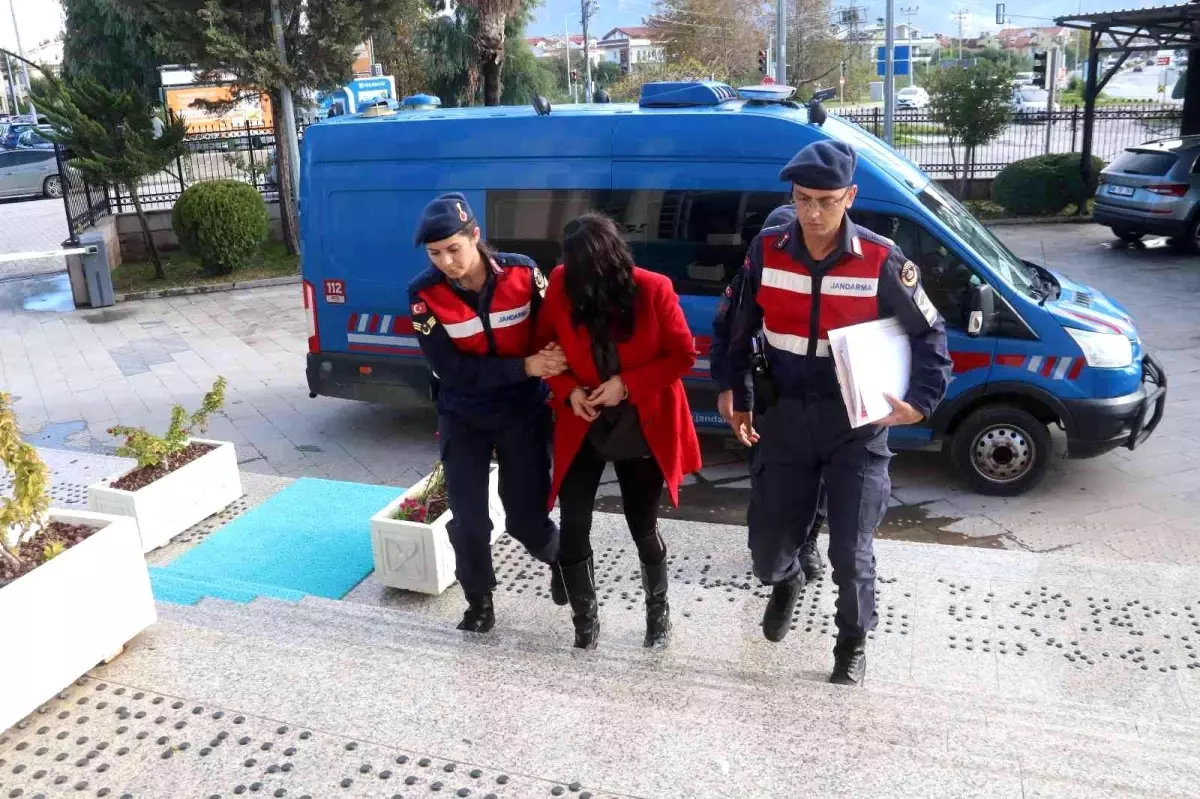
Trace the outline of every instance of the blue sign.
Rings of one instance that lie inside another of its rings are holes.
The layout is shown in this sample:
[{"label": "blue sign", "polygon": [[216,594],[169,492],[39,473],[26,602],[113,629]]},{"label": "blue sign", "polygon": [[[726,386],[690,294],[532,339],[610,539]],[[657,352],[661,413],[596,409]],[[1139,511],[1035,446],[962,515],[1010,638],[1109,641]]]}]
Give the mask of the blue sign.
[{"label": "blue sign", "polygon": [[[898,76],[908,75],[910,70],[910,45],[894,45],[893,50],[893,75]],[[885,46],[876,47],[877,76],[886,76]]]}]

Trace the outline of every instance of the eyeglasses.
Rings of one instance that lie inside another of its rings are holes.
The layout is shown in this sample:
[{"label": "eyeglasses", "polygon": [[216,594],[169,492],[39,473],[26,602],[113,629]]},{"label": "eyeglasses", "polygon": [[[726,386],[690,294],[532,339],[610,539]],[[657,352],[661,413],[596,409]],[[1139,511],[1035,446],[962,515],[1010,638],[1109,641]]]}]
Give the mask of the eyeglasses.
[{"label": "eyeglasses", "polygon": [[846,200],[851,190],[847,188],[839,197],[833,197],[813,198],[797,194],[793,192],[792,198],[796,205],[804,209],[810,210],[815,209],[823,213],[827,213],[836,209]]}]

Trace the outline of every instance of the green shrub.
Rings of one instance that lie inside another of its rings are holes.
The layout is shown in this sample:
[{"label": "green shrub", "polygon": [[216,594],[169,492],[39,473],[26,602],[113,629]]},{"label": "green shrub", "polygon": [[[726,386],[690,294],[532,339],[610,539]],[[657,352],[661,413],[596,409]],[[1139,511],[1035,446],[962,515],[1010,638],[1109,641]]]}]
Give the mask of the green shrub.
[{"label": "green shrub", "polygon": [[226,180],[200,182],[189,187],[180,195],[173,209],[173,227],[184,250],[200,261],[205,271],[211,275],[228,275],[238,268],[248,265],[268,236],[269,216],[265,202],[254,187],[246,183]]},{"label": "green shrub", "polygon": [[1068,205],[1093,196],[1098,184],[1099,172],[1105,165],[1102,159],[1093,156],[1089,184],[1084,188],[1080,171],[1080,156],[1076,153],[1039,156],[1015,162],[1005,167],[996,178],[992,190],[992,199],[1014,214],[1041,216],[1058,214]]}]

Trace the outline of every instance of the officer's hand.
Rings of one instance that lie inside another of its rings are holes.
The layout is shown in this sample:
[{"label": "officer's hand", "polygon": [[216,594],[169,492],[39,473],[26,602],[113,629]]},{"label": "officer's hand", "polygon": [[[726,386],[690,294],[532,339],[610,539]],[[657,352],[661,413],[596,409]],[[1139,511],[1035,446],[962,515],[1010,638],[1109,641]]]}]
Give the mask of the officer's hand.
[{"label": "officer's hand", "polygon": [[724,390],[718,396],[717,408],[719,414],[727,423],[731,421],[733,410],[733,405],[732,390]]},{"label": "officer's hand", "polygon": [[525,370],[527,375],[535,377],[552,377],[562,373],[567,367],[565,355],[557,344],[551,344],[538,353],[525,358]]},{"label": "officer's hand", "polygon": [[893,408],[893,412],[875,424],[886,427],[915,424],[923,420],[924,415],[910,404],[892,395],[885,393],[884,395]]},{"label": "officer's hand", "polygon": [[579,417],[590,423],[597,418],[598,413],[588,401],[588,394],[587,390],[581,387],[574,388],[569,396],[569,402],[573,412]]},{"label": "officer's hand", "polygon": [[603,406],[611,407],[615,406],[628,397],[628,391],[623,381],[619,375],[615,375],[598,387],[587,397],[587,401],[593,408]]},{"label": "officer's hand", "polygon": [[750,447],[759,441],[759,436],[753,427],[752,420],[752,412],[746,412],[732,411],[730,418],[730,425],[739,441],[745,446]]}]

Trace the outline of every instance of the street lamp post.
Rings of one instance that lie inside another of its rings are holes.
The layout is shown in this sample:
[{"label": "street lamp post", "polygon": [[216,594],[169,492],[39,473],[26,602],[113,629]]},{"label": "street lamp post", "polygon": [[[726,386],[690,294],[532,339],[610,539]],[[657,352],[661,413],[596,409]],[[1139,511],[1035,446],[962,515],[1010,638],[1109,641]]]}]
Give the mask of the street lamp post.
[{"label": "street lamp post", "polygon": [[[36,109],[30,91],[30,82],[27,64],[24,62],[25,54],[21,40],[18,23],[13,0],[9,0],[10,10],[12,17],[18,52],[22,60],[21,68],[28,98],[29,109],[32,117],[36,122],[37,116]],[[13,110],[19,111],[19,103],[17,108]],[[10,71],[9,76],[11,81],[12,75]]]}]

